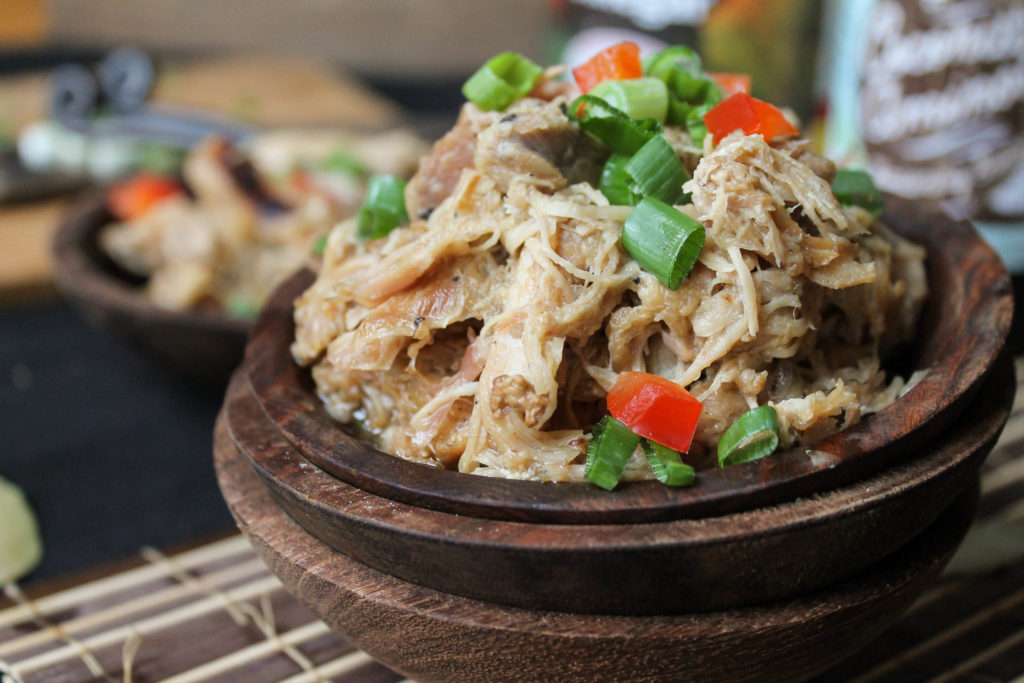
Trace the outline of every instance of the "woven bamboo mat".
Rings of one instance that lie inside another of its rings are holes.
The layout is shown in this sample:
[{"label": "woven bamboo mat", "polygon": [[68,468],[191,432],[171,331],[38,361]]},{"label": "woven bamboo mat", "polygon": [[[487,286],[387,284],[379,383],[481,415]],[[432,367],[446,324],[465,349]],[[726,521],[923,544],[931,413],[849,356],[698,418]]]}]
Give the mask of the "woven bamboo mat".
[{"label": "woven bamboo mat", "polygon": [[[332,632],[286,592],[255,555],[244,538],[235,536],[170,556],[148,548],[141,552],[144,565],[31,600],[10,584],[0,600],[0,677],[3,683],[110,681],[287,681],[392,682],[404,680]],[[980,515],[942,580],[924,594],[904,617],[867,648],[820,677],[820,681],[868,682],[923,681],[1024,682],[1024,390],[1018,390],[1017,402],[1002,437],[982,470]],[[1017,361],[1018,386],[1024,385],[1024,361]]]}]

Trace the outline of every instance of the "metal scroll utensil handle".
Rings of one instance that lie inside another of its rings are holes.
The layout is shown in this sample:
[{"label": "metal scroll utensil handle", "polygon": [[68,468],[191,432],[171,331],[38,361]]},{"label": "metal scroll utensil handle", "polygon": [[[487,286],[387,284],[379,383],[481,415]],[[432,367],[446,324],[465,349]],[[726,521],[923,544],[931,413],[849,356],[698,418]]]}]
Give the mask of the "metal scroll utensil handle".
[{"label": "metal scroll utensil handle", "polygon": [[64,64],[53,71],[50,84],[50,108],[54,118],[69,129],[91,136],[117,136],[164,144],[187,149],[208,135],[215,134],[237,143],[250,136],[254,128],[235,119],[170,107],[145,104],[154,85],[156,71],[153,59],[143,51],[129,47],[119,47],[108,53],[94,71],[80,64]]}]

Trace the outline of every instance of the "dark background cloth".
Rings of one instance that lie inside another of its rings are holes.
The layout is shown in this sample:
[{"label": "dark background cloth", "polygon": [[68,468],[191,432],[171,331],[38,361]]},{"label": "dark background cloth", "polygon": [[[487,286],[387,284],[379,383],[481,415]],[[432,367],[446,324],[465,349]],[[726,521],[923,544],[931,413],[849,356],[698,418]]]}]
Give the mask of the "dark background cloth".
[{"label": "dark background cloth", "polygon": [[212,462],[212,430],[223,396],[224,386],[186,384],[88,325],[67,304],[51,300],[19,307],[0,309],[0,475],[23,488],[38,518],[44,545],[44,560],[22,585],[133,556],[143,545],[171,548],[233,529],[233,521],[217,489]]}]

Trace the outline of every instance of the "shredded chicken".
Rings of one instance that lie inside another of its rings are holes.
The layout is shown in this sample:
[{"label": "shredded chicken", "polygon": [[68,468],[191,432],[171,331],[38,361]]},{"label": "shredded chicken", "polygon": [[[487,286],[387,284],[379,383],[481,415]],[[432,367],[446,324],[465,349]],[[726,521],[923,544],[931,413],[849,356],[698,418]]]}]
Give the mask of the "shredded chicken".
[{"label": "shredded chicken", "polygon": [[159,202],[138,219],[106,226],[100,237],[102,247],[122,268],[147,279],[146,294],[156,305],[172,310],[208,309],[246,318],[256,314],[275,286],[308,260],[314,243],[342,218],[352,214],[361,204],[366,180],[350,174],[323,172],[310,145],[321,159],[327,150],[350,149],[353,159],[363,159],[368,171],[409,175],[423,146],[412,133],[397,131],[379,134],[357,144],[336,133],[275,131],[258,137],[251,144],[252,162],[223,140],[210,138],[189,151],[181,173],[192,196],[177,195]]},{"label": "shredded chicken", "polygon": [[[731,135],[700,155],[684,130],[669,128],[665,134],[694,175],[684,186],[693,203],[676,207],[699,221],[706,230],[705,247],[690,276],[673,292],[644,270],[620,247],[621,229],[632,207],[612,206],[595,187],[603,158],[601,149],[564,116],[565,98],[550,100],[525,98],[502,113],[484,113],[467,103],[453,131],[439,141],[406,190],[412,223],[381,240],[359,244],[352,221],[340,223],[331,233],[319,276],[296,303],[294,357],[311,368],[319,392],[332,417],[357,426],[383,449],[405,459],[486,475],[535,480],[581,481],[589,430],[605,411],[604,398],[620,372],[640,370],[664,376],[688,388],[704,405],[689,461],[707,467],[720,435],[740,414],[757,405],[772,404],[779,412],[783,445],[815,441],[892,402],[903,383],[884,374],[880,358],[910,335],[925,292],[922,250],[892,233],[866,212],[841,206],[830,191],[833,166],[796,141],[770,145],[759,136]],[[652,476],[636,457],[627,468],[627,479]]]}]

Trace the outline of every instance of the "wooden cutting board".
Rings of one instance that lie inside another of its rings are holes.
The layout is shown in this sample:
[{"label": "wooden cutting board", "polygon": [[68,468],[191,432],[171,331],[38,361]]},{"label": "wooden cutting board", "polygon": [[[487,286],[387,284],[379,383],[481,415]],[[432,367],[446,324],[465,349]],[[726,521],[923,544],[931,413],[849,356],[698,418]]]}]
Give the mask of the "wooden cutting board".
[{"label": "wooden cutting board", "polygon": [[51,278],[52,268],[49,247],[51,239],[66,206],[66,200],[58,199],[49,201],[0,208],[0,284],[0,305],[28,301],[53,295],[55,291]]}]

